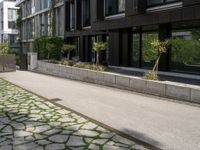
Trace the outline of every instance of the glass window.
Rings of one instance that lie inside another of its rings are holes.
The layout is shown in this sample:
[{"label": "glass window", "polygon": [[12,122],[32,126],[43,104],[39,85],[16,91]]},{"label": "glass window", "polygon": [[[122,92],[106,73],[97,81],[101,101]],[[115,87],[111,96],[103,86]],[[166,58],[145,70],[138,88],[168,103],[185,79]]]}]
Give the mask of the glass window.
[{"label": "glass window", "polygon": [[130,62],[132,67],[139,67],[140,59],[140,33],[133,33],[132,38],[132,45],[131,56],[130,60],[131,58]]},{"label": "glass window", "polygon": [[180,1],[182,0],[147,0],[147,6],[153,6],[160,5],[167,4]]},{"label": "glass window", "polygon": [[142,33],[142,67],[145,68],[153,67],[154,64],[157,57],[157,53],[153,52],[150,47],[150,41],[155,40],[153,39],[158,39],[158,32],[145,32],[147,33]]},{"label": "glass window", "polygon": [[71,1],[70,2],[70,30],[74,30],[75,28],[75,1],[73,0]]},{"label": "glass window", "polygon": [[195,72],[200,73],[200,28],[194,28],[196,29],[191,29],[173,30],[172,33],[172,38],[171,57],[171,70],[177,71],[188,72]]},{"label": "glass window", "polygon": [[83,0],[82,7],[83,11],[82,16],[83,21],[82,24],[83,22],[83,27],[90,26],[91,25],[90,12],[90,0]]},{"label": "glass window", "polygon": [[125,11],[125,0],[105,0],[105,15],[107,16],[116,14],[121,13]]},{"label": "glass window", "polygon": [[8,12],[8,28],[12,29],[16,29],[17,28],[16,25],[17,14],[17,10],[15,9],[10,9],[9,7]]}]

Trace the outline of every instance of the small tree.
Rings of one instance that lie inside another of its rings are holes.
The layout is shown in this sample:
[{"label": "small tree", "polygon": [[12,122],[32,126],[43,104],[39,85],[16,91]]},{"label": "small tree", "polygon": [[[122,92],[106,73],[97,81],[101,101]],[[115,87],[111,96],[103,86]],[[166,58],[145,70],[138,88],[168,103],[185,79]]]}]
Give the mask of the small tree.
[{"label": "small tree", "polygon": [[152,70],[153,71],[150,71],[146,73],[145,74],[144,78],[153,80],[157,80],[158,70],[160,59],[162,54],[165,53],[166,53],[167,50],[169,45],[169,40],[161,41],[160,41],[156,39],[157,40],[153,40],[150,44],[151,47],[150,48],[153,52],[158,54],[158,56],[155,62],[155,64]]},{"label": "small tree", "polygon": [[67,58],[69,61],[70,57],[71,51],[74,51],[76,49],[76,45],[68,44],[64,44],[62,50],[63,53],[67,53]]},{"label": "small tree", "polygon": [[106,50],[108,46],[107,42],[94,42],[93,45],[93,49],[96,53],[96,64],[99,65],[100,63],[100,58],[99,60],[100,52],[101,51]]},{"label": "small tree", "polygon": [[47,53],[48,63],[50,60],[50,54],[53,49],[54,49],[55,45],[51,43],[47,42],[46,45]]},{"label": "small tree", "polygon": [[11,50],[9,46],[8,42],[4,41],[5,42],[0,43],[0,54],[4,55],[12,53],[11,52]]}]

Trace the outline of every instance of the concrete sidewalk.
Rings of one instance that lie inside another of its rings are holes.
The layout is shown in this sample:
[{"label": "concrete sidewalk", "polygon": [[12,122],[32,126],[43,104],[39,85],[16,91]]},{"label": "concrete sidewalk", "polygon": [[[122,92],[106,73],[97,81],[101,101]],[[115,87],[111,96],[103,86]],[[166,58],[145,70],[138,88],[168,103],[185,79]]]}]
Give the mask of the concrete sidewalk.
[{"label": "concrete sidewalk", "polygon": [[165,150],[196,150],[200,149],[200,107],[186,105],[168,101],[160,100],[156,97],[152,97],[106,87],[63,79],[39,74],[28,72],[17,71],[13,73],[6,73],[0,74],[1,77],[13,83],[49,99],[58,98],[62,100],[56,102],[74,110],[96,120],[141,140]]}]

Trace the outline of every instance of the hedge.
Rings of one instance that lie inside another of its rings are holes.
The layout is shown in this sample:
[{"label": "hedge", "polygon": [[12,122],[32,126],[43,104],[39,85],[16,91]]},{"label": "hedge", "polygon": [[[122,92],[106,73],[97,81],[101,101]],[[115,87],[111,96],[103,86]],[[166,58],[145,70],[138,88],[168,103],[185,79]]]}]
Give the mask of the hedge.
[{"label": "hedge", "polygon": [[50,56],[49,58],[52,60],[60,60],[61,58],[61,51],[64,43],[64,39],[60,37],[55,37],[57,36],[53,37],[54,36],[50,37],[41,37],[35,40],[34,42],[35,50],[38,54],[38,58],[41,60],[48,59],[48,52],[47,47],[47,43],[50,43],[54,45],[54,48],[49,52]]}]

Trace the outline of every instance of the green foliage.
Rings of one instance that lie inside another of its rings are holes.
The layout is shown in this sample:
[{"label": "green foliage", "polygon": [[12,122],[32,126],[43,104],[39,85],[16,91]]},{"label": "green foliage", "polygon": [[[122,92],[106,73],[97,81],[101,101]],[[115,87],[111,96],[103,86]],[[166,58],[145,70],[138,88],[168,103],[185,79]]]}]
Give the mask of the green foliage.
[{"label": "green foliage", "polygon": [[64,44],[63,47],[63,53],[66,52],[72,51],[76,49],[76,45],[68,44]]},{"label": "green foliage", "polygon": [[61,63],[63,65],[71,66],[79,68],[87,69],[92,70],[103,72],[107,71],[107,68],[103,66],[94,64],[86,63],[77,62],[70,60],[62,60]]},{"label": "green foliage", "polygon": [[67,52],[68,56],[68,61],[70,58],[70,52],[75,50],[76,49],[76,45],[68,44],[64,44],[62,49],[62,53],[65,55]]},{"label": "green foliage", "polygon": [[166,53],[167,49],[168,49],[169,41],[169,40],[162,41],[155,39],[152,41],[151,40],[150,47],[151,45],[151,49],[154,53],[158,53],[161,54],[159,53],[163,54],[161,53]]},{"label": "green foliage", "polygon": [[50,19],[49,17],[50,21],[50,35],[55,36],[56,34],[56,11],[55,13],[56,9],[55,11],[56,0],[51,0],[51,5],[49,11]]},{"label": "green foliage", "polygon": [[18,65],[19,66],[21,62],[20,55],[20,51],[17,49],[12,49],[11,52],[11,54],[15,54],[16,58],[16,65]]},{"label": "green foliage", "polygon": [[157,73],[154,71],[149,71],[145,73],[144,78],[144,79],[151,80],[157,80],[158,78],[157,77]]},{"label": "green foliage", "polygon": [[58,60],[62,59],[61,58],[61,51],[63,46],[63,42],[64,42],[63,38],[59,37],[54,37],[50,36],[52,37],[41,37],[35,40],[34,43],[35,49],[38,54],[38,58],[41,59],[48,59],[48,55],[49,55],[49,59]]},{"label": "green foliage", "polygon": [[106,67],[99,65],[92,64],[82,63],[77,63],[73,66],[75,67],[87,69],[92,70],[103,72],[104,72],[108,69]]},{"label": "green foliage", "polygon": [[172,50],[172,61],[177,63],[187,65],[200,63],[200,50],[199,52],[200,46],[200,42],[197,38],[187,39],[176,38],[171,40]]},{"label": "green foliage", "polygon": [[94,42],[93,45],[93,50],[95,51],[99,51],[106,50],[108,46],[107,42]]},{"label": "green foliage", "polygon": [[94,42],[93,45],[93,50],[96,51],[96,65],[99,65],[100,61],[99,59],[100,51],[106,50],[108,46],[108,43],[106,42]]},{"label": "green foliage", "polygon": [[71,60],[62,60],[61,63],[62,65],[73,66],[74,66],[75,62]]},{"label": "green foliage", "polygon": [[0,54],[3,55],[10,54],[11,52],[11,50],[8,44],[8,42],[3,42],[1,43],[0,44]]},{"label": "green foliage", "polygon": [[151,34],[146,34],[143,36],[142,43],[142,55],[144,62],[150,62],[148,63],[153,64],[157,57],[157,55],[158,53],[153,50],[152,49],[151,42],[155,40],[156,38],[157,40],[157,34],[153,33]]},{"label": "green foliage", "polygon": [[153,80],[157,80],[157,73],[159,65],[159,63],[162,53],[166,53],[167,50],[170,43],[169,40],[161,41],[157,39],[152,40],[154,41],[150,41],[150,48],[152,52],[156,54],[157,52],[158,56],[157,54],[157,60],[156,58],[155,64],[152,70],[152,71],[145,73],[144,78],[146,79]]}]

